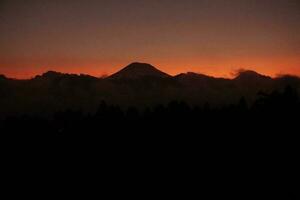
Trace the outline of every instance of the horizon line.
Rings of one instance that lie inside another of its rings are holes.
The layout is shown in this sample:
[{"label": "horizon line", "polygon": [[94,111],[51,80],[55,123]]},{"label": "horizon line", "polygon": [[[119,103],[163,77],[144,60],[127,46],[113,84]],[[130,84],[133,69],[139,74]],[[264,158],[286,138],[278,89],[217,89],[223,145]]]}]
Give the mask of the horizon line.
[{"label": "horizon line", "polygon": [[273,79],[288,76],[300,78],[300,76],[295,74],[287,73],[276,73],[274,76],[266,74],[261,73],[255,70],[245,68],[241,67],[235,70],[231,70],[233,71],[228,73],[230,77],[209,75],[204,73],[191,71],[188,71],[177,73],[173,75],[161,70],[155,66],[149,63],[141,62],[133,62],[129,64],[112,73],[108,74],[103,73],[102,75],[97,76],[86,73],[63,72],[57,70],[47,69],[42,73],[38,73],[30,77],[26,78],[22,78],[12,77],[8,76],[3,73],[0,73],[0,76],[3,76],[8,79],[19,80],[29,80],[33,79],[38,76],[42,76],[42,75],[47,73],[48,72],[53,72],[62,74],[67,75],[74,75],[81,76],[83,75],[92,77],[100,79],[104,79],[109,77],[116,73],[117,73],[128,66],[132,64],[138,63],[139,64],[145,64],[153,66],[156,69],[170,76],[171,77],[175,77],[181,74],[185,74],[192,73],[209,77],[216,78],[220,78],[227,79],[231,80],[239,76],[241,73],[249,71],[254,72],[260,75],[272,78]]}]

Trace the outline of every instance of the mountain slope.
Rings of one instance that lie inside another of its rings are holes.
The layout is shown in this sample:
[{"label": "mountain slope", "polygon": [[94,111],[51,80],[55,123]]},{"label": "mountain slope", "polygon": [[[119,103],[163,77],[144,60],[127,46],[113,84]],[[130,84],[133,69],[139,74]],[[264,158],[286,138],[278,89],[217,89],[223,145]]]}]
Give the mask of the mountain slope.
[{"label": "mountain slope", "polygon": [[109,77],[111,79],[137,79],[145,77],[151,77],[164,78],[169,77],[171,76],[157,69],[153,66],[149,64],[134,62],[136,63],[132,63]]},{"label": "mountain slope", "polygon": [[266,81],[271,80],[271,77],[260,74],[254,71],[248,70],[243,70],[239,72],[237,76],[236,76],[234,80],[236,81],[245,82],[250,82],[254,81],[252,82],[259,81]]}]

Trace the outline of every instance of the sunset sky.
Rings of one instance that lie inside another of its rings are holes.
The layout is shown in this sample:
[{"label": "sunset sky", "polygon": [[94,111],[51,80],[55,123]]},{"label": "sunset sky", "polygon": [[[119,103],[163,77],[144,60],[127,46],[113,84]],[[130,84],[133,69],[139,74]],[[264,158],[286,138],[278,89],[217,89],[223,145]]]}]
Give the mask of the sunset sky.
[{"label": "sunset sky", "polygon": [[278,74],[291,74],[300,75],[300,0],[294,0],[0,0],[0,74],[16,78],[29,78],[49,70],[71,73],[82,73],[98,76],[113,73],[132,62],[147,62],[172,75],[182,72],[192,71],[215,76],[229,77],[236,70],[241,68],[255,70],[260,73],[274,76]]}]

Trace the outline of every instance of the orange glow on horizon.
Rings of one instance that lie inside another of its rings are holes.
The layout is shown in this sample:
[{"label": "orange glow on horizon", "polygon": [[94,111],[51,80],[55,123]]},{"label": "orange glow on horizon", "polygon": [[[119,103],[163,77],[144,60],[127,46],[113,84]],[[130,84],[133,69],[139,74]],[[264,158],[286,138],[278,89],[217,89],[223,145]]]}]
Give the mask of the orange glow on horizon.
[{"label": "orange glow on horizon", "polygon": [[22,62],[0,62],[0,74],[4,74],[6,77],[21,79],[27,79],[43,73],[50,70],[64,73],[81,74],[87,74],[92,76],[99,77],[112,74],[118,71],[132,62],[145,62],[151,64],[160,70],[165,72],[171,75],[175,75],[181,73],[192,72],[204,74],[216,77],[233,78],[233,73],[240,69],[245,69],[257,71],[259,73],[274,77],[283,74],[290,74],[300,76],[300,59],[297,57],[278,57],[273,58],[241,58],[237,59],[233,58],[229,59],[222,59],[218,60],[198,58],[180,59],[151,59],[121,60],[99,61],[87,62],[83,61],[73,62],[67,62],[64,60],[60,60],[56,62],[43,62],[44,64],[38,64],[42,62],[32,61]]}]

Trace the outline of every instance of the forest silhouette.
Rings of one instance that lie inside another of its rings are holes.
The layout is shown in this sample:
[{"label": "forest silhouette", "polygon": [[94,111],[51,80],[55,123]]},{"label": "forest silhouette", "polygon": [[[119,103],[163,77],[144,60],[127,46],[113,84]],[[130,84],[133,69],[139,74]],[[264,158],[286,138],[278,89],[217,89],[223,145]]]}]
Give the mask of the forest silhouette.
[{"label": "forest silhouette", "polygon": [[294,88],[287,86],[282,92],[274,91],[268,94],[259,92],[257,100],[252,105],[248,105],[245,98],[241,98],[238,103],[220,107],[211,107],[208,102],[202,106],[192,106],[183,101],[172,101],[166,105],[160,104],[143,109],[139,109],[135,107],[123,108],[117,105],[112,105],[102,101],[99,105],[95,113],[85,113],[80,110],[67,110],[56,112],[50,117],[35,115],[15,115],[2,118],[1,123],[1,132],[8,134],[27,137],[31,135],[38,138],[66,137],[67,138],[115,138],[131,138],[135,140],[139,138],[152,140],[173,139],[181,141],[181,139],[204,138],[216,137],[228,139],[232,137],[239,137],[251,139],[271,139],[275,137],[285,137],[288,135],[296,134],[299,121],[300,103],[298,94]]}]

